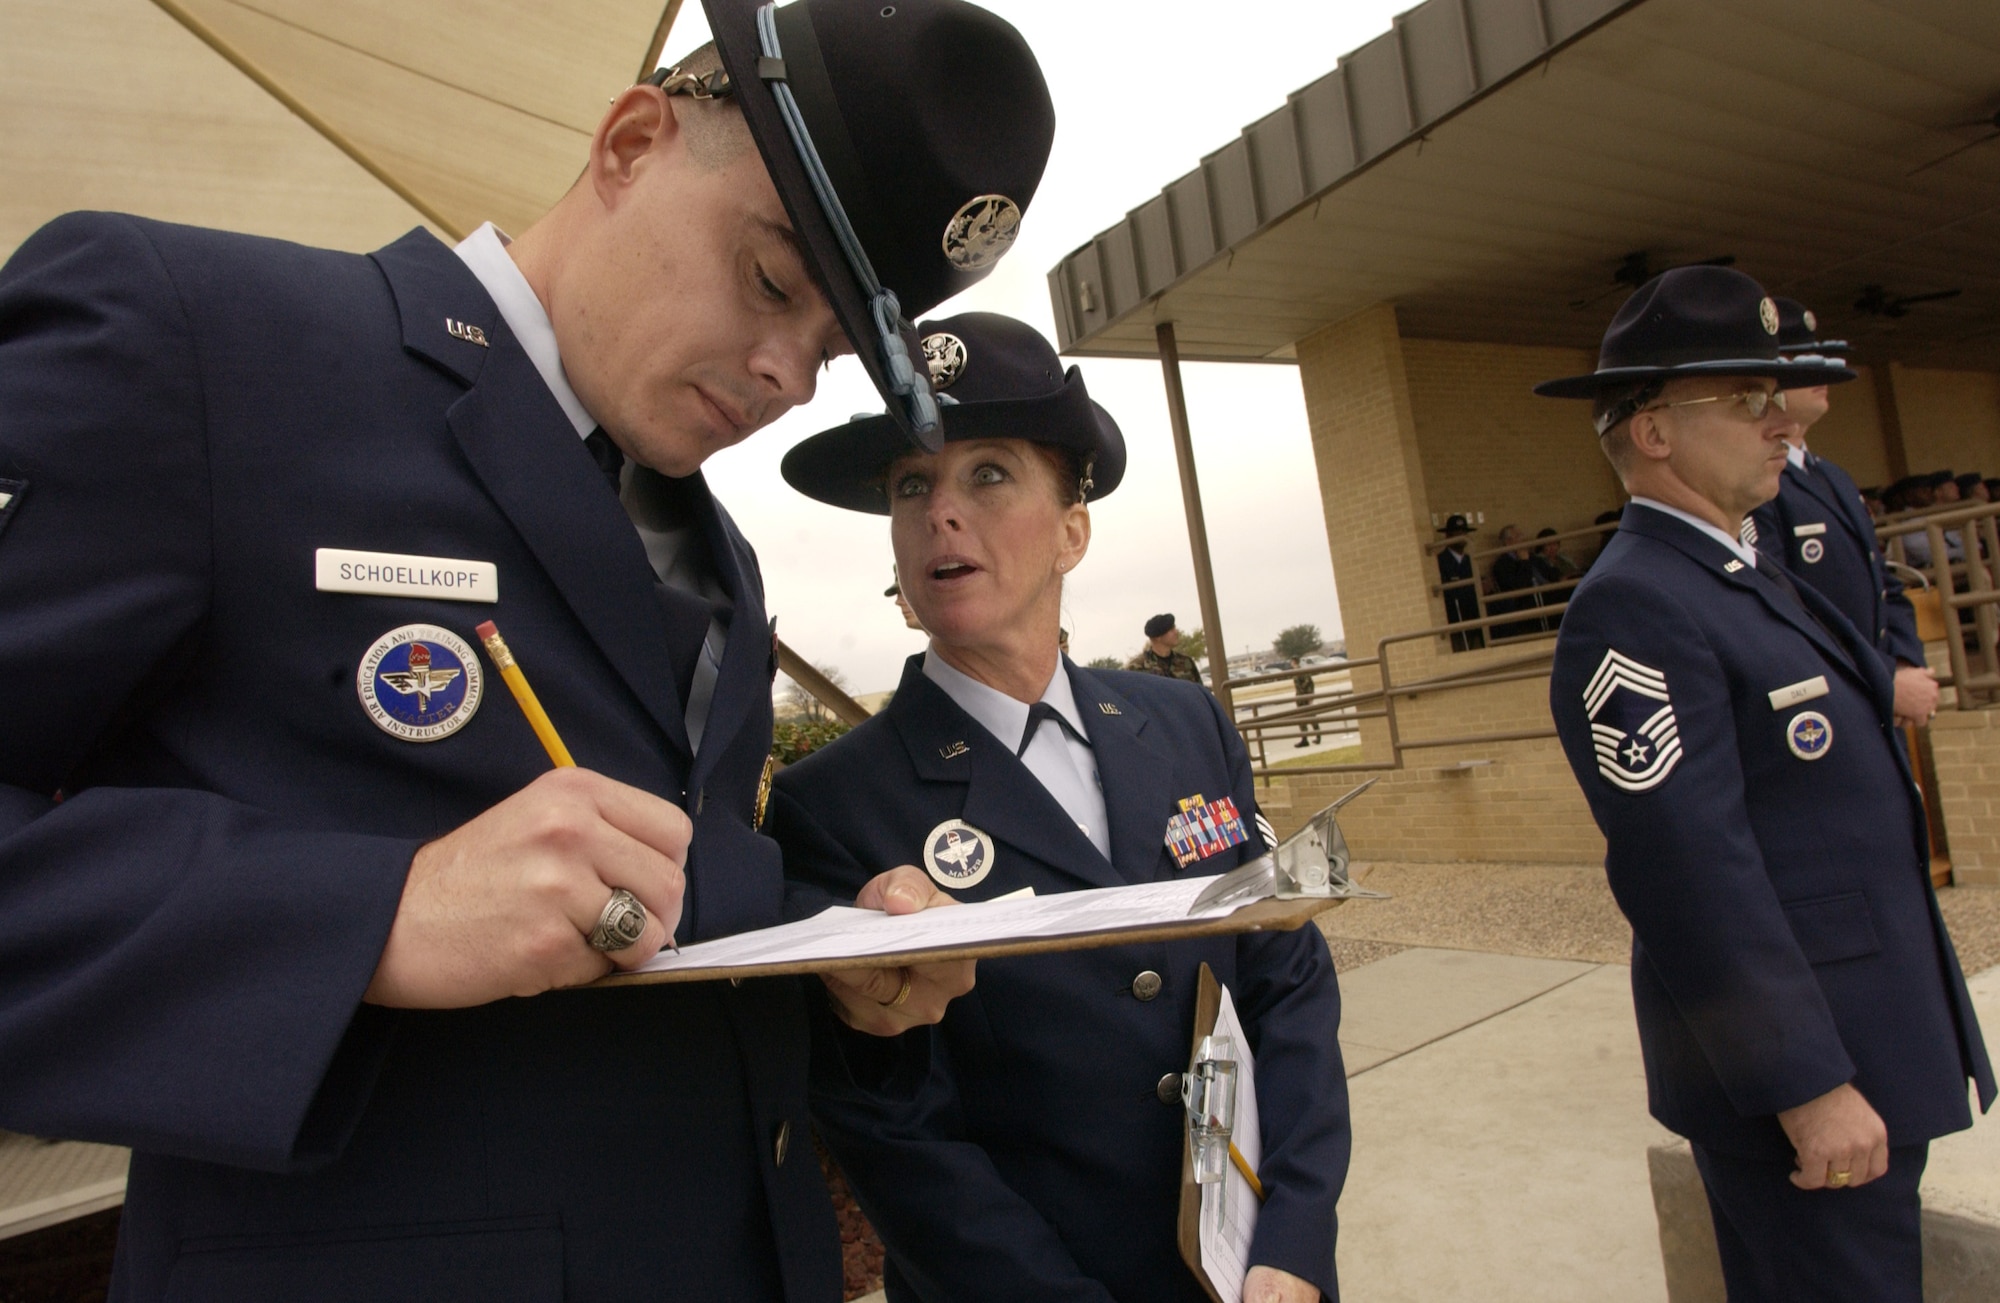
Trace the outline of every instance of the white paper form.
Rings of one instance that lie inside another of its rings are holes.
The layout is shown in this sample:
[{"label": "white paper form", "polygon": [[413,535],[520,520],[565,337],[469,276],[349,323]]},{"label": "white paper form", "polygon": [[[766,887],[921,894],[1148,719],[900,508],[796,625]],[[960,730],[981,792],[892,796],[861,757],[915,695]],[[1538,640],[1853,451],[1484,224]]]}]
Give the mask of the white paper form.
[{"label": "white paper form", "polygon": [[[1252,1241],[1259,1211],[1259,1197],[1232,1162],[1224,1179],[1227,1186],[1226,1213],[1218,1226],[1212,1215],[1212,1204],[1221,1186],[1206,1185],[1201,1190],[1200,1251],[1202,1265],[1223,1303],[1241,1303],[1243,1284],[1249,1268]],[[1254,1058],[1226,985],[1220,990],[1221,999],[1212,1035],[1231,1037],[1238,1068],[1232,1141],[1253,1172],[1261,1164],[1261,1134],[1255,1086]]]},{"label": "white paper form", "polygon": [[1235,903],[1188,915],[1187,910],[1212,876],[1036,896],[1017,896],[890,917],[878,911],[836,906],[803,921],[685,946],[679,953],[664,950],[638,972],[734,968],[778,963],[811,962],[1086,934],[1220,917],[1234,912]]}]

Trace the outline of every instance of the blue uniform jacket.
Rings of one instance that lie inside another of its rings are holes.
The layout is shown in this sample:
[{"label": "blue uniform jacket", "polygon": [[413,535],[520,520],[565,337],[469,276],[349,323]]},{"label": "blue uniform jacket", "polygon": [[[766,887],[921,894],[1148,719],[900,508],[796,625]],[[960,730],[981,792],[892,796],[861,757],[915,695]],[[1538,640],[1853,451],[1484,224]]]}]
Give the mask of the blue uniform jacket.
[{"label": "blue uniform jacket", "polygon": [[[1337,1037],[1339,994],[1327,946],[1313,926],[1294,931],[980,962],[975,990],[954,1002],[934,1034],[906,1035],[904,1076],[873,1090],[852,1060],[875,1049],[865,1038],[822,1026],[814,1055],[814,1117],[886,1243],[891,1299],[1163,1302],[1204,1297],[1175,1247],[1185,1111],[1157,1098],[1159,1078],[1187,1068],[1199,965],[1206,961],[1233,994],[1254,1049],[1264,1149],[1260,1175],[1270,1193],[1256,1232],[1254,1260],[1301,1276],[1335,1299],[1335,1208],[1350,1154],[1345,1083]],[[979,901],[1027,887],[1043,894],[1166,879],[1180,872],[1165,846],[1166,823],[1183,797],[1233,797],[1250,839],[1184,871],[1213,875],[1261,852],[1247,753],[1211,696],[1195,685],[1138,673],[1067,669],[1101,770],[1115,863],[1108,863],[1026,768],[927,677],[914,657],[886,711],[778,776],[769,827],[784,849],[787,873],[847,900],[877,871],[923,861],[922,849],[937,824],[961,818],[994,839],[994,869],[960,897]],[[1149,1002],[1133,992],[1142,971],[1164,980]]]},{"label": "blue uniform jacket", "polygon": [[1869,642],[1809,585],[1797,585],[1804,606],[1713,538],[1662,512],[1631,504],[1606,552],[1575,591],[1557,642],[1550,703],[1563,746],[1607,842],[1608,882],[1635,932],[1631,980],[1653,1114],[1666,1126],[1716,1151],[1781,1158],[1792,1154],[1774,1115],[1850,1080],[1886,1120],[1891,1145],[1912,1145],[1968,1126],[1967,1077],[1990,1106],[1994,1080],[1956,957],[1929,886],[1926,823],[1902,750],[1891,742],[1891,676]]},{"label": "blue uniform jacket", "polygon": [[1777,497],[1752,512],[1756,547],[1827,597],[1856,628],[1866,635],[1894,671],[1898,661],[1921,667],[1927,660],[1916,632],[1914,611],[1900,581],[1884,564],[1872,520],[1852,479],[1837,465],[1808,451],[1805,472],[1787,462]]},{"label": "blue uniform jacket", "polygon": [[[114,216],[81,214],[46,226],[0,272],[0,477],[20,482],[0,551],[0,1127],[134,1147],[114,1291],[118,1298],[535,1299],[838,1297],[836,1237],[820,1172],[801,1144],[780,1167],[776,1134],[805,1127],[807,1037],[801,988],[788,982],[577,991],[432,1014],[362,1006],[413,852],[546,772],[548,759],[494,674],[473,718],[449,738],[411,743],[378,730],[357,699],[356,666],[378,636],[411,622],[441,624],[474,645],[476,622],[497,619],[580,764],[683,803],[695,818],[682,941],[779,922],[783,888],[778,848],[751,828],[755,791],[769,743],[772,654],[754,556],[704,488],[698,512],[736,612],[700,755],[690,755],[665,645],[668,620],[639,537],[479,282],[447,248],[421,230],[367,257]],[[500,601],[492,605],[315,591],[314,551],[326,546],[496,562]],[[448,332],[447,318],[483,329],[486,347]]]}]

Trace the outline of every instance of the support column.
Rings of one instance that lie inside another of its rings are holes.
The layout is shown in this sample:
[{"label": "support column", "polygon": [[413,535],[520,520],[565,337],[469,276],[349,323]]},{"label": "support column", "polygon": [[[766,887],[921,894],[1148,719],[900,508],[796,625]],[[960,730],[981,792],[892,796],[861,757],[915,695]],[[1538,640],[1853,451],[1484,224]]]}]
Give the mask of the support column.
[{"label": "support column", "polygon": [[1233,716],[1233,701],[1228,680],[1227,647],[1220,620],[1205,522],[1178,359],[1177,342],[1172,321],[1160,322],[1156,331],[1181,484],[1208,657],[1211,690],[1224,709]]}]

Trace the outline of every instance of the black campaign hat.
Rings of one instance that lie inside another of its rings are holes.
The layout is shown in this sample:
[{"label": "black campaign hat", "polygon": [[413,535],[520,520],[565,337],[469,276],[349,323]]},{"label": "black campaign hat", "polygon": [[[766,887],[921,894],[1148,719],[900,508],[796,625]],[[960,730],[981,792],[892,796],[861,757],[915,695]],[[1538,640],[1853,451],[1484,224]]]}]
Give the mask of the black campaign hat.
[{"label": "black campaign hat", "polygon": [[702,0],[727,80],[654,75],[671,92],[734,95],[836,316],[889,408],[891,421],[930,448],[938,446],[936,407],[917,353],[919,338],[909,322],[982,279],[1013,242],[1021,216],[1038,188],[1053,140],[1055,108],[1032,50],[1011,24],[964,0],[801,0],[781,7],[756,0]]},{"label": "black campaign hat", "polygon": [[1147,638],[1152,639],[1162,637],[1176,626],[1175,617],[1171,614],[1158,614],[1148,620],[1144,626],[1144,633]]},{"label": "black campaign hat", "polygon": [[[1834,361],[1806,356],[1793,360],[1779,353],[1780,320],[1777,306],[1756,281],[1733,269],[1708,264],[1671,269],[1646,283],[1621,306],[1603,337],[1596,371],[1537,384],[1533,392],[1546,397],[1595,399],[1607,390],[1705,375],[1770,377],[1785,389],[1853,380],[1855,374]],[[1600,433],[1633,413],[1612,411],[1616,418],[1599,425]]]},{"label": "black campaign hat", "polygon": [[1817,355],[1823,357],[1844,358],[1850,350],[1847,340],[1819,339],[1817,316],[1795,299],[1777,296],[1772,299],[1778,311],[1779,325],[1778,344],[1781,355],[1795,358],[1804,355]]},{"label": "black campaign hat", "polygon": [[1472,531],[1466,515],[1458,513],[1450,514],[1438,531],[1449,536],[1469,535]]},{"label": "black campaign hat", "polygon": [[[941,405],[943,441],[1010,438],[1065,448],[1081,456],[1088,466],[1086,500],[1103,498],[1118,486],[1127,462],[1122,434],[1108,413],[1089,398],[1079,368],[1064,368],[1052,345],[1033,327],[1004,315],[972,312],[920,325],[922,354]],[[865,414],[806,439],[788,452],[780,466],[786,482],[809,497],[846,509],[887,515],[890,508],[883,478],[891,462],[910,449],[907,441],[889,416]]]}]

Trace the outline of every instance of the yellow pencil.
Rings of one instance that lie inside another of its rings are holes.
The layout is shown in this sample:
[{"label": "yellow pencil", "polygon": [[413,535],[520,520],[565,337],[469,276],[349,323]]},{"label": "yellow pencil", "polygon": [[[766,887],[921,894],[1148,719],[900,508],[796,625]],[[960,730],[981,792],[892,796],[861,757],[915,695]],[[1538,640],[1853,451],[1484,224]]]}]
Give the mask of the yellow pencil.
[{"label": "yellow pencil", "polygon": [[575,767],[574,761],[493,622],[487,621],[476,626],[476,632],[538,738],[557,767]]},{"label": "yellow pencil", "polygon": [[1266,1199],[1265,1191],[1259,1179],[1233,1140],[1229,1144],[1229,1154],[1232,1162],[1249,1184],[1260,1203]]}]

